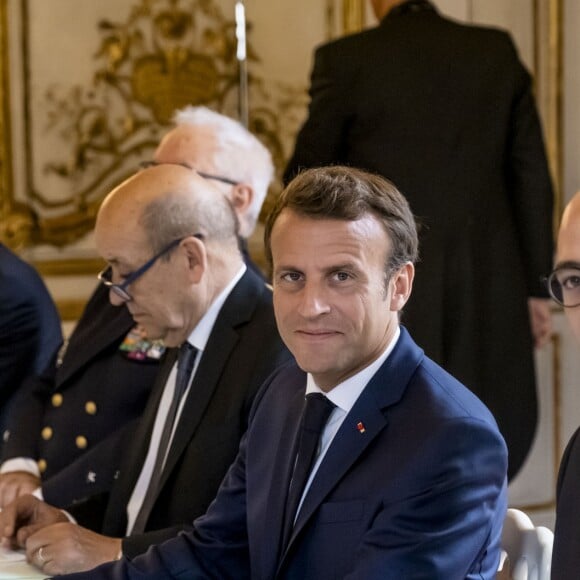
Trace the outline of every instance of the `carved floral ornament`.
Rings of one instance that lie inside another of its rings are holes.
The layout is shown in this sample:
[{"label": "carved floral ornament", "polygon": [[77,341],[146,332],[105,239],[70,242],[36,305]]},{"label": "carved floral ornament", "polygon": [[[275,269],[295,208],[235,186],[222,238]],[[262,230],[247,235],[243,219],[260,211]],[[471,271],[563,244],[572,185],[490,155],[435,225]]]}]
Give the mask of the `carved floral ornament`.
[{"label": "carved floral ornament", "polygon": [[[43,96],[45,132],[63,143],[42,166],[43,175],[63,185],[56,197],[34,182],[31,169],[32,153],[27,149],[27,203],[17,202],[12,194],[10,127],[0,125],[2,148],[0,152],[1,204],[0,240],[13,247],[48,243],[57,246],[65,246],[79,239],[92,229],[100,202],[110,188],[132,173],[139,162],[151,155],[160,138],[170,127],[173,111],[186,105],[204,105],[237,118],[239,76],[233,15],[225,15],[217,0],[136,0],[128,3],[127,19],[119,23],[104,17],[98,22],[99,44],[86,55],[87,67],[93,70],[91,86],[52,86]],[[260,58],[252,45],[250,33],[247,50],[250,73],[248,90],[250,106],[249,127],[272,152],[278,171],[282,170],[287,154],[284,143],[294,136],[306,103],[305,88],[269,82],[253,71]],[[8,120],[8,63],[5,57],[2,64],[4,118]],[[3,2],[0,9],[3,48],[7,48],[6,30],[7,8]]]},{"label": "carved floral ornament", "polygon": [[[217,0],[124,0],[127,16],[116,21],[104,17],[97,23],[99,42],[82,56],[93,76],[90,84],[52,87],[34,105],[42,107],[43,130],[63,143],[36,167],[31,150],[30,115],[25,114],[26,149],[24,153],[25,181],[18,196],[14,196],[9,56],[11,50],[20,50],[8,43],[8,13],[13,2],[0,2],[0,213],[0,240],[13,247],[49,244],[62,247],[75,242],[92,229],[99,204],[108,190],[134,171],[137,162],[150,155],[162,134],[168,130],[172,111],[186,104],[202,104],[238,118],[238,64],[235,57],[235,26],[232,14],[225,15]],[[302,120],[307,101],[305,87],[271,82],[259,74],[261,59],[252,45],[251,14],[249,9],[249,126],[272,152],[279,174],[284,166],[294,135]],[[561,29],[562,0],[537,0],[535,12],[538,28],[536,53],[542,55],[539,70],[543,87],[546,133],[554,175],[561,181]],[[363,27],[365,0],[325,0],[318,5],[327,15],[327,38]],[[42,175],[58,182],[58,197],[44,188],[44,179],[34,179],[33,172],[39,169]],[[24,35],[23,46],[29,42],[26,17],[32,0],[17,0],[22,6]],[[265,206],[266,212],[280,186],[278,181],[273,187]]]}]

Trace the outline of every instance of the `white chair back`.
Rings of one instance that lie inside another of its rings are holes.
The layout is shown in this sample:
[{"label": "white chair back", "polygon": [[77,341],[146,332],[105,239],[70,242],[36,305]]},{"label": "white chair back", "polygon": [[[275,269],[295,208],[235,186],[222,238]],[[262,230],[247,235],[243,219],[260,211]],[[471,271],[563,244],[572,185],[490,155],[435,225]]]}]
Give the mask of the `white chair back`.
[{"label": "white chair back", "polygon": [[508,509],[502,533],[502,556],[497,578],[509,580],[550,580],[550,574],[553,538],[553,534],[548,528],[541,526],[535,527],[529,517],[522,511],[515,509]]}]

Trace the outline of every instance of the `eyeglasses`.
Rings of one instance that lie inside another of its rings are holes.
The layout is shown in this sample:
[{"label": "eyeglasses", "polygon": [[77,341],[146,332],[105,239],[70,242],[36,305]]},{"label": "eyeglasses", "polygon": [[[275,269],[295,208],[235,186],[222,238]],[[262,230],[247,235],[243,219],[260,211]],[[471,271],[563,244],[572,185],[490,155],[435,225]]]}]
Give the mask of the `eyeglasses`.
[{"label": "eyeglasses", "polygon": [[[158,259],[169,252],[180,244],[187,236],[175,240],[166,246],[138,269],[127,276],[121,284],[112,283],[112,267],[108,266],[97,275],[98,280],[106,286],[120,298],[126,302],[131,301],[132,297],[127,290],[128,286],[133,283],[150,269]],[[192,236],[203,241],[203,234],[192,234]]]},{"label": "eyeglasses", "polygon": [[559,304],[564,307],[569,308],[580,306],[580,266],[560,266],[553,271],[546,279],[547,288],[552,298]]},{"label": "eyeglasses", "polygon": [[140,169],[146,169],[150,167],[154,167],[159,165],[163,165],[167,164],[172,165],[178,165],[194,171],[203,178],[218,181],[234,186],[239,184],[240,182],[229,178],[224,176],[211,174],[199,171],[185,162],[158,162],[152,160],[148,161],[144,161],[139,163]]}]

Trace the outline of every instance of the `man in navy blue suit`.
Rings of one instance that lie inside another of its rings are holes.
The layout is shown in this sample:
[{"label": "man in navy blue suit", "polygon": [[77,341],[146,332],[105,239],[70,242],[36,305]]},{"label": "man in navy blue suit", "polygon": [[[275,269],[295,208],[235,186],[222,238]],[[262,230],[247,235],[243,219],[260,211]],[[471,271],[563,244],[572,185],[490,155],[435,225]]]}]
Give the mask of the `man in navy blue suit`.
[{"label": "man in navy blue suit", "polygon": [[[238,454],[207,513],[194,522],[194,528],[132,559],[124,558],[70,578],[97,579],[144,578],[289,579],[304,580],[344,578],[387,579],[492,579],[497,571],[501,530],[505,512],[507,457],[505,444],[489,411],[472,393],[428,358],[399,324],[399,315],[411,292],[418,246],[415,222],[406,200],[388,180],[358,170],[338,167],[308,170],[294,179],[279,199],[266,225],[266,250],[273,267],[274,306],[279,333],[297,360],[274,372],[254,402],[247,431]],[[297,495],[297,508],[287,508],[288,491],[300,464],[309,419],[301,430],[305,400],[319,399],[331,411],[321,429],[316,452],[308,477]],[[19,513],[9,506],[0,516],[2,535],[14,538],[17,525],[42,524],[42,512]],[[40,553],[46,561],[52,556],[35,533],[25,543],[30,558]]]}]

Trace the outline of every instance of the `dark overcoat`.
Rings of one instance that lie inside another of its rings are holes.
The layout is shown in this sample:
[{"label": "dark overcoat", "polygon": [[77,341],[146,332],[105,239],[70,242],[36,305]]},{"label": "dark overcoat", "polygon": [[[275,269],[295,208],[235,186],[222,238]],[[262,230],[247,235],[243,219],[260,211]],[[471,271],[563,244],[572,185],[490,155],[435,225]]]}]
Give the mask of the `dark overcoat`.
[{"label": "dark overcoat", "polygon": [[378,27],[324,45],[316,51],[311,88],[311,101],[308,118],[298,136],[295,152],[286,171],[287,180],[301,168],[339,163],[364,168],[390,178],[408,199],[420,225],[420,256],[413,291],[402,320],[425,352],[475,392],[492,410],[506,439],[510,455],[510,476],[519,469],[532,443],[537,417],[533,348],[526,298],[547,296],[540,279],[552,268],[552,190],[539,121],[531,90],[531,81],[508,34],[495,29],[463,25],[441,16],[428,1],[413,0],[391,10]]}]

